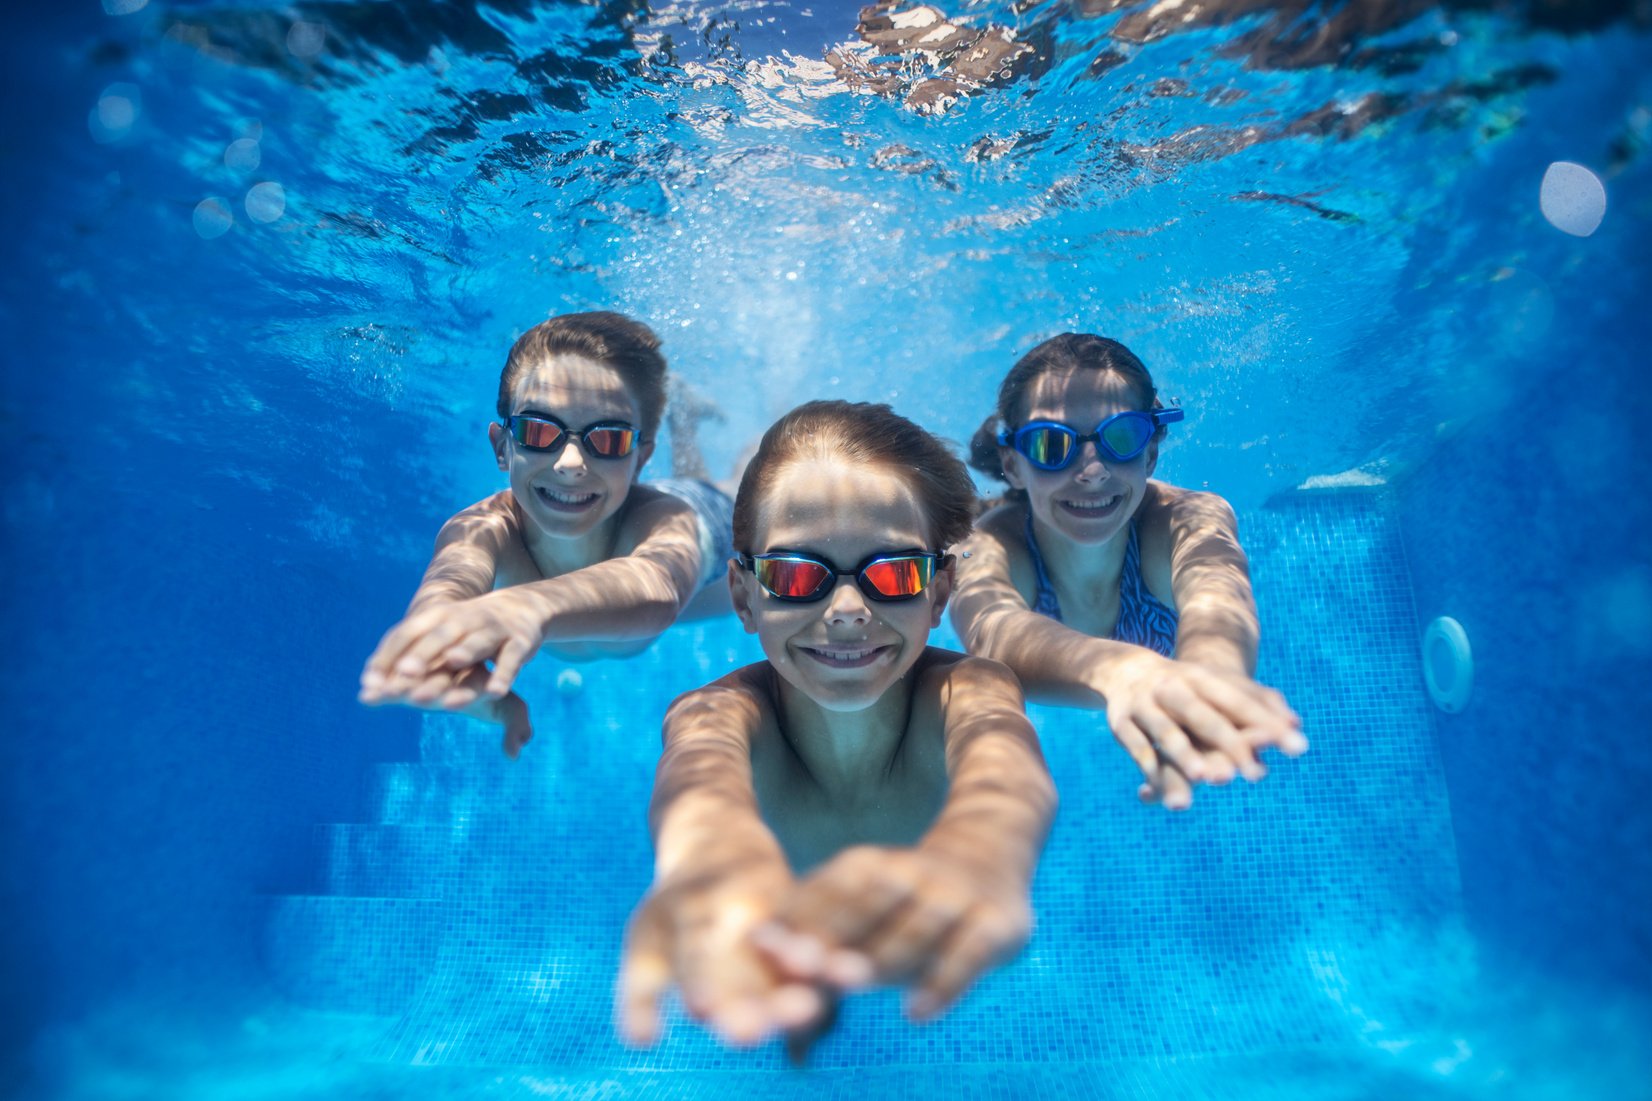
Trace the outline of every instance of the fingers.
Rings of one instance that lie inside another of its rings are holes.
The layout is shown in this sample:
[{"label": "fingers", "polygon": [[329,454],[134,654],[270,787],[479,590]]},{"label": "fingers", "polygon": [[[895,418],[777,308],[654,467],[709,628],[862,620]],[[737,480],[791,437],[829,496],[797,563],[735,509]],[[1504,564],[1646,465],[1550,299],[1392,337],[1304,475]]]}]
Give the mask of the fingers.
[{"label": "fingers", "polygon": [[407,621],[403,620],[386,633],[365,663],[361,676],[359,698],[363,703],[376,704],[386,701],[386,687],[392,676],[392,671],[405,646],[408,635]]},{"label": "fingers", "polygon": [[532,658],[538,648],[511,637],[499,651],[491,674],[487,679],[485,690],[490,696],[502,697],[508,692],[526,662]]},{"label": "fingers", "polygon": [[781,952],[780,963],[814,969],[792,972],[820,976],[828,965],[855,972],[854,961],[830,958],[831,948],[856,948],[911,895],[917,886],[914,865],[885,850],[861,846],[844,851],[799,886],[785,906],[776,915],[776,924],[794,937],[793,953]]},{"label": "fingers", "polygon": [[748,939],[755,917],[748,906],[725,903],[712,909],[687,904],[675,932],[677,948],[675,970],[689,1011],[733,1046],[752,1046],[778,1030],[803,1028],[822,1012],[822,1000],[810,985],[786,981],[769,965]]},{"label": "fingers", "polygon": [[869,939],[863,949],[880,981],[901,982],[928,969],[939,951],[942,941],[965,916],[970,907],[967,900],[955,897],[920,895],[914,899]]},{"label": "fingers", "polygon": [[1147,735],[1123,707],[1109,707],[1106,714],[1111,729],[1115,738],[1126,751],[1150,784],[1155,783],[1159,767],[1159,757]]},{"label": "fingers", "polygon": [[1161,758],[1191,782],[1204,779],[1204,767],[1202,757],[1178,722],[1159,707],[1144,707],[1139,710],[1136,720],[1158,751]]},{"label": "fingers", "polygon": [[[1301,720],[1276,690],[1244,680],[1206,674],[1199,679],[1198,687],[1202,696],[1219,711],[1230,726],[1245,733],[1238,738],[1253,750],[1266,746],[1273,746],[1295,757],[1306,751],[1307,743],[1300,732]],[[1232,755],[1229,745],[1219,744],[1220,748]]]},{"label": "fingers", "polygon": [[1024,945],[1031,929],[1031,915],[1025,911],[1012,915],[993,910],[977,911],[957,925],[908,1002],[908,1012],[916,1020],[928,1020],[943,1012],[986,970],[1009,958]]},{"label": "fingers", "polygon": [[533,734],[527,704],[518,694],[511,693],[498,703],[499,716],[505,723],[502,746],[506,756],[513,760],[518,758],[522,749],[532,738]]},{"label": "fingers", "polygon": [[651,1046],[659,1036],[659,1002],[671,981],[669,930],[658,907],[651,898],[639,907],[628,928],[619,977],[617,998],[620,1030],[626,1043],[639,1047]]}]

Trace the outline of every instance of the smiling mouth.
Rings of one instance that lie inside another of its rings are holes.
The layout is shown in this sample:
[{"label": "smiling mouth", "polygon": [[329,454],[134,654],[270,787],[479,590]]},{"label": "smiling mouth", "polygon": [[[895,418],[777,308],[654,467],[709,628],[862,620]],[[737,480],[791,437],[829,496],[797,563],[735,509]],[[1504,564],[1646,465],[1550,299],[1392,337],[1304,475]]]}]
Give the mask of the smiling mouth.
[{"label": "smiling mouth", "polygon": [[816,661],[830,668],[852,669],[866,667],[878,660],[881,655],[892,648],[888,646],[866,647],[829,646],[831,647],[801,647],[802,651]]},{"label": "smiling mouth", "polygon": [[579,493],[555,490],[542,486],[535,486],[535,493],[540,500],[554,510],[566,512],[579,512],[587,508],[597,500],[598,493]]},{"label": "smiling mouth", "polygon": [[1080,500],[1063,499],[1058,502],[1063,509],[1076,516],[1087,519],[1102,519],[1113,515],[1121,506],[1124,499],[1124,494],[1115,494],[1104,498],[1092,498]]}]

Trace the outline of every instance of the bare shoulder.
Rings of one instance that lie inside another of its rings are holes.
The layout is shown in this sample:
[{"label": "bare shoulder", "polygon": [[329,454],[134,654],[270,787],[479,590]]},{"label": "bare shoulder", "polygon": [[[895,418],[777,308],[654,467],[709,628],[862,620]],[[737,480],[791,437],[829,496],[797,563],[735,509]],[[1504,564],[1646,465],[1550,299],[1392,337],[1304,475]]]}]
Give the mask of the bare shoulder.
[{"label": "bare shoulder", "polygon": [[1025,537],[1026,512],[1024,504],[1006,503],[993,508],[978,519],[971,535],[958,547],[959,555],[957,567],[960,589],[976,590],[982,586],[992,587],[1007,582],[1026,600],[1036,591],[1036,573],[1027,549]]},{"label": "bare shoulder", "polygon": [[1026,517],[1025,505],[1015,502],[1007,502],[995,506],[977,519],[974,530],[976,535],[983,535],[997,542],[1010,546],[1021,544]]},{"label": "bare shoulder", "polygon": [[664,726],[667,745],[705,738],[752,738],[763,728],[773,724],[772,689],[773,671],[766,662],[758,662],[733,671],[704,686],[689,691],[677,697],[668,708]]},{"label": "bare shoulder", "polygon": [[937,647],[927,647],[917,666],[921,688],[949,696],[960,689],[987,692],[1013,698],[1019,707],[1023,702],[1022,687],[1017,677],[1007,666],[995,660]]},{"label": "bare shoulder", "polygon": [[1192,490],[1157,481],[1149,481],[1142,508],[1142,521],[1156,518],[1165,524],[1193,522],[1213,522],[1229,527],[1236,527],[1236,514],[1228,501],[1219,494],[1203,490]]},{"label": "bare shoulder", "polygon": [[515,531],[520,529],[520,519],[515,501],[510,491],[502,490],[478,501],[455,514],[443,526],[444,533],[450,529],[472,529],[482,527]]},{"label": "bare shoulder", "polygon": [[639,482],[632,486],[623,508],[616,547],[617,553],[626,554],[653,538],[683,538],[698,539],[697,521],[693,509],[683,499]]}]

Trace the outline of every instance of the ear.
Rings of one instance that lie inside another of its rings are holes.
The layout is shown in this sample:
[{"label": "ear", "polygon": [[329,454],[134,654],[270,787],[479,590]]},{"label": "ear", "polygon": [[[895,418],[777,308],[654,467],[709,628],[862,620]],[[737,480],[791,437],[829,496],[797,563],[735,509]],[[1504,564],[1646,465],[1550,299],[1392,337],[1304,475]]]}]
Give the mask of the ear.
[{"label": "ear", "polygon": [[1155,438],[1150,441],[1146,450],[1146,461],[1145,472],[1147,477],[1151,477],[1155,470],[1159,452],[1159,440]]},{"label": "ear", "polygon": [[939,627],[955,582],[955,557],[949,554],[944,560],[944,564],[936,572],[931,581],[929,589],[933,593],[931,611],[931,629]]},{"label": "ear", "polygon": [[1027,462],[1024,456],[1013,448],[1005,446],[999,446],[1000,463],[1008,482],[1013,489],[1027,490]]},{"label": "ear", "polygon": [[495,454],[498,467],[501,471],[509,471],[509,458],[507,447],[509,438],[503,426],[497,422],[489,422],[489,439]]},{"label": "ear", "polygon": [[748,571],[741,568],[735,558],[729,559],[727,579],[733,610],[747,634],[755,634],[757,630],[752,605],[754,594],[751,587],[755,584],[755,577]]},{"label": "ear", "polygon": [[638,462],[633,477],[634,482],[639,478],[642,470],[653,454],[655,449],[655,442],[651,440],[637,448]]}]

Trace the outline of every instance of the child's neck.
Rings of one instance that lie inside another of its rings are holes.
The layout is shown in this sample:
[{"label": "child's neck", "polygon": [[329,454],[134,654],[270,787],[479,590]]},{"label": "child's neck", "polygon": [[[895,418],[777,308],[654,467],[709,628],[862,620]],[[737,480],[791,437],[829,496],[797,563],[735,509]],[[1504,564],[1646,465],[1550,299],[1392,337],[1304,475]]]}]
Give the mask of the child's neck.
[{"label": "child's neck", "polygon": [[777,715],[781,734],[808,774],[835,805],[852,805],[878,793],[878,781],[887,776],[900,752],[909,724],[915,670],[910,670],[874,703],[863,710],[845,712],[826,709],[775,673]]},{"label": "child's neck", "polygon": [[584,535],[570,537],[552,537],[527,518],[522,518],[523,543],[544,579],[554,578],[613,558],[623,508]]},{"label": "child's neck", "polygon": [[1076,593],[1117,588],[1122,575],[1133,517],[1108,541],[1099,545],[1080,544],[1049,531],[1034,518],[1033,524],[1039,552],[1047,572],[1060,589]]}]

